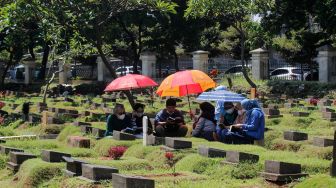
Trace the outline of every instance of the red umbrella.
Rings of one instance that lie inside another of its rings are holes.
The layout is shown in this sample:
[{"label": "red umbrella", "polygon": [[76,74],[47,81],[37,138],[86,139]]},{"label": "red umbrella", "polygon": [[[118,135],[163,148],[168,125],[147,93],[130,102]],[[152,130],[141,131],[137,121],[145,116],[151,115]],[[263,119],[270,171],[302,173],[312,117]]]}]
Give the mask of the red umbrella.
[{"label": "red umbrella", "polygon": [[115,91],[128,90],[140,88],[151,87],[158,86],[158,85],[155,81],[148,77],[143,75],[133,74],[128,74],[128,75],[118,78],[114,80],[106,87],[104,91],[106,92],[111,91]]}]

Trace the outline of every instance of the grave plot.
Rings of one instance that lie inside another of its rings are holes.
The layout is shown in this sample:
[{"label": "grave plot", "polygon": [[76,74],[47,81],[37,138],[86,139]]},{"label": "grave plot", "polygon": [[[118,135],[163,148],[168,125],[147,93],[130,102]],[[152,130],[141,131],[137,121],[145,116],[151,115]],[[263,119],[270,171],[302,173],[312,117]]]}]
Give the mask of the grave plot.
[{"label": "grave plot", "polygon": [[70,177],[81,176],[82,174],[82,164],[88,164],[87,162],[80,160],[69,157],[62,156],[64,157],[62,157],[66,164],[66,169],[64,170],[66,175]]},{"label": "grave plot", "polygon": [[336,121],[336,113],[334,112],[322,112],[322,118],[326,120],[331,121],[331,122]]},{"label": "grave plot", "polygon": [[112,176],[112,186],[118,188],[154,188],[155,186],[155,181],[151,179],[143,178],[145,177],[136,176],[132,176],[124,175],[116,173],[113,173]]},{"label": "grave plot", "polygon": [[11,152],[24,152],[24,150],[16,148],[9,147],[5,146],[0,146],[1,148],[1,154],[5,154],[6,155],[10,153]]},{"label": "grave plot", "polygon": [[226,160],[221,162],[224,164],[231,164],[235,165],[241,163],[247,163],[245,162],[252,163],[257,163],[259,160],[259,156],[257,155],[243,152],[235,151],[227,151],[226,154]]},{"label": "grave plot", "polygon": [[90,139],[84,137],[76,136],[69,136],[67,141],[69,146],[73,147],[86,148],[90,148]]},{"label": "grave plot", "polygon": [[7,168],[15,172],[17,172],[21,164],[25,161],[29,159],[36,158],[36,156],[32,154],[20,152],[11,152],[9,153],[10,157],[10,161],[8,162],[7,163]]},{"label": "grave plot", "polygon": [[295,117],[308,117],[310,113],[308,112],[303,112],[295,111],[297,112],[292,112],[292,115]]},{"label": "grave plot", "polygon": [[135,140],[136,138],[135,136],[131,134],[125,133],[118,131],[113,131],[113,139],[118,140]]},{"label": "grave plot", "polygon": [[146,143],[149,147],[149,145],[154,145],[152,146],[159,145],[164,145],[165,143],[165,138],[163,137],[157,137],[153,135],[149,135],[146,137],[147,141]]},{"label": "grave plot", "polygon": [[92,135],[96,137],[96,139],[100,139],[104,137],[105,133],[105,130],[104,130],[97,128],[92,128]]},{"label": "grave plot", "polygon": [[88,125],[82,125],[81,127],[80,125],[81,131],[83,134],[91,134],[92,132],[93,127],[92,127]]},{"label": "grave plot", "polygon": [[115,168],[105,166],[86,164],[82,164],[82,174],[81,178],[88,181],[95,183],[97,183],[102,180],[111,180],[112,178],[112,173],[119,173],[119,170]]},{"label": "grave plot", "polygon": [[319,137],[314,137],[313,140],[313,145],[319,147],[326,147],[333,146],[334,142],[334,140],[332,139],[323,138]]},{"label": "grave plot", "polygon": [[284,138],[285,140],[294,141],[299,141],[308,140],[308,134],[300,132],[294,131],[285,131],[284,134]]},{"label": "grave plot", "polygon": [[268,108],[264,108],[263,110],[266,115],[266,118],[270,119],[273,118],[279,118],[284,116],[282,115],[280,115],[280,111],[277,109]]},{"label": "grave plot", "polygon": [[226,151],[220,149],[212,148],[206,146],[202,146],[202,145],[198,147],[198,153],[203,156],[205,157],[212,158],[222,158],[226,157]]},{"label": "grave plot", "polygon": [[262,172],[261,175],[263,177],[267,180],[269,181],[280,182],[290,182],[297,179],[307,176],[308,174],[301,173],[301,166],[300,164],[296,164],[284,162],[276,161],[271,161],[267,160],[266,162],[265,160],[265,172]]},{"label": "grave plot", "polygon": [[192,148],[192,142],[188,141],[178,138],[166,137],[165,140],[165,146],[162,146],[161,149],[169,151],[172,151],[182,149],[187,149]]},{"label": "grave plot", "polygon": [[48,162],[62,162],[64,161],[63,157],[71,157],[71,155],[66,153],[54,151],[48,150],[42,150],[41,155],[42,160]]}]

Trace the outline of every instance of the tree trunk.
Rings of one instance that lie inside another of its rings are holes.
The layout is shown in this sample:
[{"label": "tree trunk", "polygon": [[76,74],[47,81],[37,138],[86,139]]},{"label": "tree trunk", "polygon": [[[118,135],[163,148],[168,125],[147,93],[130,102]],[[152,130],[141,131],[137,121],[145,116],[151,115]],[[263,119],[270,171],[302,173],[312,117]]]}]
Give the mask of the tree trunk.
[{"label": "tree trunk", "polygon": [[245,61],[245,37],[243,33],[239,34],[241,35],[241,59],[242,69],[243,75],[245,79],[249,84],[252,88],[257,88],[255,83],[250,79],[246,70]]},{"label": "tree trunk", "polygon": [[179,66],[178,63],[179,59],[177,53],[174,51],[176,50],[173,51],[174,57],[174,64],[176,72],[180,71],[179,70]]},{"label": "tree trunk", "polygon": [[2,74],[0,82],[1,84],[0,89],[3,89],[4,88],[4,84],[7,72],[9,69],[9,68],[12,64],[13,58],[13,54],[14,56],[13,52],[10,52],[10,56],[9,61],[8,61],[6,66],[4,70],[3,69],[3,74]]},{"label": "tree trunk", "polygon": [[35,58],[34,48],[33,50],[33,45],[29,45],[29,49],[28,49],[31,56],[34,61],[36,57]]},{"label": "tree trunk", "polygon": [[[114,79],[118,78],[117,77],[116,73],[115,73],[114,69],[112,69],[109,65],[108,61],[102,49],[102,47],[99,42],[99,44],[96,44],[96,47],[100,56],[101,56],[103,62],[108,70],[111,74]],[[130,104],[131,104],[132,108],[134,107],[135,103],[134,99],[130,91],[126,90],[128,91],[124,91],[124,92],[128,99]]]},{"label": "tree trunk", "polygon": [[47,41],[44,47],[43,52],[43,56],[41,64],[40,75],[39,79],[44,80],[46,75],[46,69],[49,57],[50,49],[50,43],[51,42]]}]

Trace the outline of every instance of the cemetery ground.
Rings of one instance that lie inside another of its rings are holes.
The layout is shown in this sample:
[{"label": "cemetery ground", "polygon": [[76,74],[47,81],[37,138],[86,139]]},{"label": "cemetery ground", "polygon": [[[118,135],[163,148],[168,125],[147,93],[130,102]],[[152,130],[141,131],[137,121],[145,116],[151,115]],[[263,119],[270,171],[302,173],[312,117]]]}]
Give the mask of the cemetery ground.
[{"label": "cemetery ground", "polygon": [[[74,102],[64,102],[63,98],[53,99],[47,99],[49,117],[54,117],[56,109],[78,110],[78,114],[86,114],[77,118],[67,115],[61,115],[57,118],[65,123],[53,125],[53,121],[45,125],[39,121],[27,123],[17,120],[0,128],[0,136],[39,135],[33,138],[7,139],[3,146],[21,149],[36,156],[23,162],[16,173],[6,168],[10,155],[0,154],[0,187],[112,187],[112,182],[108,180],[95,184],[77,177],[69,177],[65,175],[66,163],[62,162],[51,163],[41,160],[41,150],[50,150],[70,154],[73,158],[78,159],[90,164],[112,167],[118,169],[120,174],[141,176],[155,180],[155,187],[213,187],[299,187],[335,187],[336,179],[329,176],[333,147],[319,147],[314,145],[314,137],[329,138],[333,140],[335,123],[322,118],[321,108],[317,107],[307,110],[300,106],[286,109],[284,105],[289,100],[266,100],[263,104],[276,104],[279,108],[282,117],[274,118],[266,118],[265,146],[253,145],[228,145],[217,142],[209,142],[205,140],[190,137],[192,123],[186,113],[185,117],[190,130],[187,137],[182,139],[192,142],[192,148],[173,151],[176,174],[167,164],[165,154],[160,145],[154,146],[143,146],[141,139],[129,141],[120,141],[110,138],[96,139],[97,135],[90,133],[84,133],[80,126],[75,126],[72,122],[89,122],[94,128],[105,129],[105,112],[103,107],[94,104],[102,104],[102,96],[98,97],[91,96],[93,104],[81,102],[90,96],[74,96]],[[301,164],[302,172],[310,175],[291,182],[278,184],[267,181],[259,174],[265,170],[265,160],[278,161]],[[226,157],[210,158],[199,155],[197,148],[201,145],[228,151],[238,151],[258,155],[260,159],[256,162],[248,161],[235,165],[222,163]],[[42,101],[42,97],[16,97],[12,95],[2,99],[7,105],[2,109],[14,114],[20,112],[24,101],[28,101],[32,103],[30,111],[39,119],[42,115],[37,108],[37,103]],[[284,140],[284,131],[296,131],[308,134],[308,140],[296,141]],[[109,159],[108,150],[114,146],[124,146],[128,148],[120,160]],[[153,107],[147,103],[146,112],[151,118],[157,112],[164,107],[165,101],[156,97]],[[70,136],[79,136],[89,139],[89,148],[74,147],[68,140]],[[131,109],[126,99],[117,98],[117,102],[125,104],[126,111],[130,113]],[[187,112],[189,108],[185,99],[179,103],[179,109]],[[308,117],[293,116],[292,112],[309,112]],[[58,134],[56,139],[43,139],[40,135]],[[148,96],[138,96],[137,101],[146,103]],[[305,106],[312,106],[302,98],[299,103]],[[106,102],[107,109],[112,109],[114,102]],[[198,108],[198,103],[192,102],[192,109]],[[330,109],[336,109],[333,104]],[[11,104],[17,104],[14,108]]]}]

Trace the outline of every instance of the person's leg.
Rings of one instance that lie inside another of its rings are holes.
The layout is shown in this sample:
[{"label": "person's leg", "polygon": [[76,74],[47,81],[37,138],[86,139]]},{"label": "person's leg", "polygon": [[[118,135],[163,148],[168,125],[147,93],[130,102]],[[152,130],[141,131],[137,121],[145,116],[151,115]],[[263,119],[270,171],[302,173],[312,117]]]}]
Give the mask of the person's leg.
[{"label": "person's leg", "polygon": [[167,136],[166,135],[166,132],[164,127],[160,125],[159,125],[155,127],[155,130],[156,136],[163,137]]},{"label": "person's leg", "polygon": [[179,127],[177,131],[177,137],[185,137],[188,131],[188,127],[186,125],[183,125],[179,126]]}]

